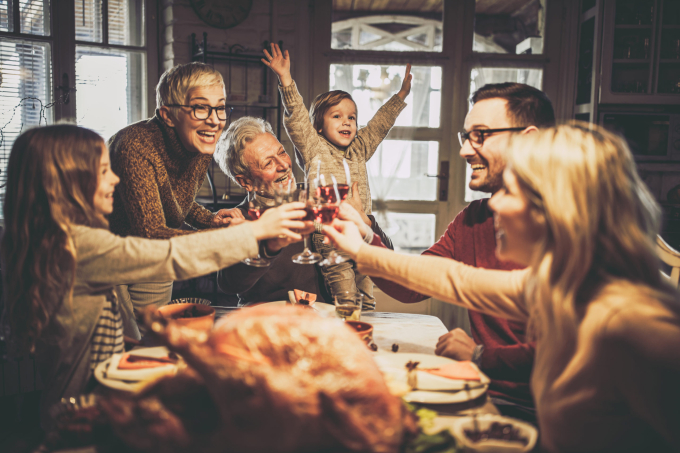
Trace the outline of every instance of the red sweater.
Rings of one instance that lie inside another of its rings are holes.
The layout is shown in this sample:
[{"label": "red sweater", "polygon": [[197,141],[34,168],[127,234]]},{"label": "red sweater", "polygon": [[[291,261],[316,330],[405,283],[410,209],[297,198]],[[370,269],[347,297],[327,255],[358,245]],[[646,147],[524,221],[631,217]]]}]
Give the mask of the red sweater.
[{"label": "red sweater", "polygon": [[[535,343],[526,343],[524,324],[486,315],[473,311],[469,311],[472,336],[475,342],[484,346],[480,367],[492,380],[489,391],[490,395],[506,399],[527,406],[534,406],[529,387],[529,380],[533,363]],[[449,225],[444,235],[430,248],[422,254],[446,257],[472,266],[489,269],[510,270],[522,268],[515,263],[498,261],[495,254],[495,233],[492,213],[488,207],[488,199],[471,202]],[[404,303],[412,303],[424,300],[428,297],[387,280],[371,277],[375,284],[388,295]]]}]

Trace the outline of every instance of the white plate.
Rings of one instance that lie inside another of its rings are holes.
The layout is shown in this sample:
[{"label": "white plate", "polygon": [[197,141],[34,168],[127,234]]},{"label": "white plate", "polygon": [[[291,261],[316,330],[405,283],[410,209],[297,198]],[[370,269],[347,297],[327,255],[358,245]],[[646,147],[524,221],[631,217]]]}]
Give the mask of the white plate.
[{"label": "white plate", "polygon": [[538,435],[537,429],[530,424],[513,418],[490,414],[477,415],[477,426],[482,430],[486,430],[494,422],[499,422],[505,424],[509,423],[519,429],[520,434],[528,440],[528,444],[524,446],[517,442],[511,442],[500,440],[487,440],[475,443],[465,436],[464,431],[470,429],[474,429],[475,421],[471,416],[460,417],[452,416],[439,416],[434,419],[434,426],[426,431],[433,433],[439,432],[444,429],[449,429],[451,433],[466,451],[481,453],[525,453],[533,450],[537,441]]},{"label": "white plate", "polygon": [[[455,380],[433,375],[424,371],[417,371],[418,389],[410,392],[403,397],[407,402],[434,404],[448,404],[466,402],[482,396],[488,388],[489,378],[477,369],[481,377],[480,381]],[[407,377],[406,363],[410,361],[419,362],[419,368],[436,368],[456,361],[448,358],[433,355],[417,353],[396,353],[382,352],[374,355],[374,359],[381,371],[396,381],[406,383]],[[469,390],[464,390],[467,383]]]},{"label": "white plate", "polygon": [[[113,362],[117,363],[120,359],[120,354],[114,354],[112,357],[98,364],[94,371],[94,376],[101,384],[111,388],[132,392],[135,392],[143,388],[145,385],[163,375],[170,374],[174,374],[177,370],[177,366],[159,367],[163,369],[161,373],[155,373],[151,376],[145,379],[139,380],[119,380],[108,377],[106,372],[109,366]],[[133,355],[137,355],[153,357],[164,357],[169,353],[168,349],[163,346],[158,347],[144,348],[138,348],[130,351]]]},{"label": "white plate", "polygon": [[[335,307],[336,306],[321,302],[317,302],[311,306],[318,312],[322,314],[329,314],[335,312]],[[271,302],[265,302],[255,305],[276,305],[283,306],[287,305],[292,306],[288,301],[275,301]]]}]

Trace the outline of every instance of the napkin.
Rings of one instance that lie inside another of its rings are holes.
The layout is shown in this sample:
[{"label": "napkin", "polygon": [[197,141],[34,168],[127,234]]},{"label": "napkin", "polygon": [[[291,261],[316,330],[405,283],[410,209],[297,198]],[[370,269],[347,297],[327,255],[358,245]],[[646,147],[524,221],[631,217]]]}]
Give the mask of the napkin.
[{"label": "napkin", "polygon": [[[170,364],[167,362],[163,362],[155,359],[155,358],[136,359],[130,360],[130,354],[126,353],[122,355],[122,356],[117,368],[120,370],[139,369],[154,368]],[[164,357],[159,357],[159,359],[170,359],[166,356]]]},{"label": "napkin", "polygon": [[130,381],[150,380],[167,374],[174,374],[177,369],[177,364],[165,364],[161,366],[139,369],[120,369],[119,365],[122,358],[123,354],[113,354],[109,365],[106,371],[106,378],[117,380]]},{"label": "napkin", "polygon": [[469,361],[460,361],[447,364],[437,368],[421,370],[431,374],[451,379],[460,380],[480,381],[481,377],[475,366]]}]

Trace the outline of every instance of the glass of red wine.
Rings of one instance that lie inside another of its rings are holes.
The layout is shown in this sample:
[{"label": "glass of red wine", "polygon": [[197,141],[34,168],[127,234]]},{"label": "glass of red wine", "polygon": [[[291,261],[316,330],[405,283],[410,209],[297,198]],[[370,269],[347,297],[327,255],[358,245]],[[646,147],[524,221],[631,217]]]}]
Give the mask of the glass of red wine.
[{"label": "glass of red wine", "polygon": [[[305,210],[307,214],[302,220],[305,221],[315,221],[320,215],[320,205],[318,197],[316,197],[316,184],[310,181],[313,184],[304,183],[299,185],[295,193],[295,201],[299,201],[305,203]],[[307,234],[303,236],[304,251],[293,256],[292,261],[298,264],[312,264],[320,262],[323,258],[320,254],[311,251],[309,244],[311,235]]]},{"label": "glass of red wine", "polygon": [[[265,185],[255,185],[252,190],[248,192],[248,215],[250,220],[258,220],[266,210],[272,207],[273,201],[272,197],[267,193]],[[247,258],[241,261],[245,264],[254,267],[265,267],[270,266],[270,262],[267,260],[262,258],[258,251],[258,254],[256,258]]]},{"label": "glass of red wine", "polygon": [[[333,174],[330,174],[329,180],[331,184],[327,184],[327,178],[320,176],[318,179],[320,183],[317,187],[317,195],[328,204],[335,204],[334,215],[329,219],[320,223],[329,224],[333,218],[337,217],[339,207],[340,203],[347,198],[349,191],[349,185],[344,183],[339,183]],[[334,248],[324,260],[319,263],[323,266],[328,266],[342,263],[349,260],[349,257],[339,254]]]}]

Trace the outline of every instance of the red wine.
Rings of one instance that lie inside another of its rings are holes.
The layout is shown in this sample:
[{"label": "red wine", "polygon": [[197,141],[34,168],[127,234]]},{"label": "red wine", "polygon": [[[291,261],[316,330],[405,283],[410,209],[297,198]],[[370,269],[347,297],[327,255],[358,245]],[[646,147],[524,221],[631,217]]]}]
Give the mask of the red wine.
[{"label": "red wine", "polygon": [[[316,191],[316,195],[320,198],[329,203],[336,203],[337,201],[335,190],[333,185],[328,185],[326,186],[318,187]],[[341,201],[343,201],[348,197],[349,186],[346,184],[337,184],[337,190]]]},{"label": "red wine", "polygon": [[316,221],[320,223],[325,224],[331,223],[333,219],[337,217],[339,205],[325,205],[317,209],[316,216]]},{"label": "red wine", "polygon": [[317,208],[315,206],[311,205],[307,204],[304,209],[307,214],[304,218],[300,219],[303,221],[311,221],[315,220],[317,212]]},{"label": "red wine", "polygon": [[249,215],[251,219],[256,220],[260,218],[261,216],[269,207],[263,207],[259,208],[249,208],[248,211],[248,215]]}]

